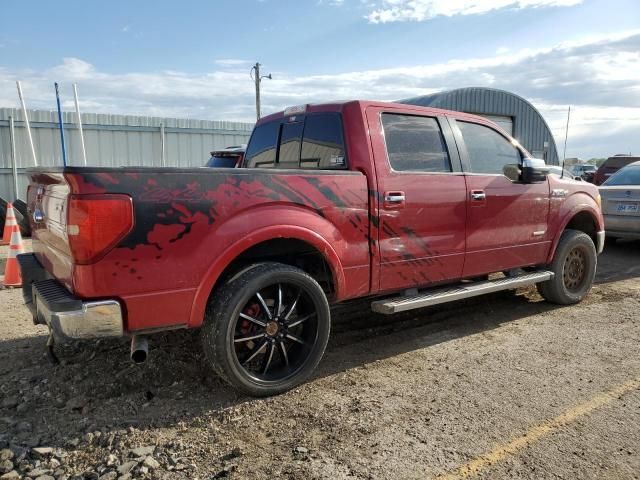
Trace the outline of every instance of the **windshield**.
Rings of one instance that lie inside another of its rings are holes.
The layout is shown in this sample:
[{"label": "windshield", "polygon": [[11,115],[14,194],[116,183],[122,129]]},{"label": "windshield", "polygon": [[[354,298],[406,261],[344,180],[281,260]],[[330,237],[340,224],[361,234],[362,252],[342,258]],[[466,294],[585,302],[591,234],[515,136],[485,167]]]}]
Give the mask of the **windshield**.
[{"label": "windshield", "polygon": [[633,166],[624,168],[620,170],[610,177],[603,185],[606,186],[629,185],[640,185],[640,165],[638,166]]},{"label": "windshield", "polygon": [[639,159],[636,157],[629,157],[621,156],[619,157],[611,157],[605,161],[605,163],[601,166],[606,170],[619,169],[634,162]]},{"label": "windshield", "polygon": [[214,167],[231,168],[235,167],[238,160],[239,156],[234,155],[232,156],[211,156],[205,165],[208,167]]}]

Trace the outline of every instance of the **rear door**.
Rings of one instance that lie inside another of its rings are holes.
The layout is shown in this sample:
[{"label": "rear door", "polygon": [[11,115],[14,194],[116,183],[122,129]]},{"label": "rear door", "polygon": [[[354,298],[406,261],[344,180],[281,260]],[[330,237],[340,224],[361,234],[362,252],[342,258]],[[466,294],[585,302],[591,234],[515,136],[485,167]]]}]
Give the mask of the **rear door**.
[{"label": "rear door", "polygon": [[378,183],[379,210],[378,221],[378,246],[381,259],[379,285],[381,292],[416,287],[459,278],[463,268],[465,248],[466,188],[459,157],[450,127],[444,117],[425,115],[393,108],[369,107],[366,112],[372,144]]},{"label": "rear door", "polygon": [[522,160],[521,151],[513,145],[512,141],[498,131],[487,125],[466,121],[450,119],[459,146],[463,167],[466,171],[467,185],[467,224],[466,253],[463,277],[469,277],[543,263],[547,256],[551,240],[548,230],[549,200],[549,181],[535,184],[524,184],[510,180],[503,172],[506,165],[519,165]]}]

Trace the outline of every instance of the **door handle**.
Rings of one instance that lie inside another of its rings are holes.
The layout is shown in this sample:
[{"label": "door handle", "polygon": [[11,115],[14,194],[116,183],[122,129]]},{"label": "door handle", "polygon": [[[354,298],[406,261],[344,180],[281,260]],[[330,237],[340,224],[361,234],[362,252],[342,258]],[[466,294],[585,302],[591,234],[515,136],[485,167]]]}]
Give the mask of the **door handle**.
[{"label": "door handle", "polygon": [[472,200],[475,201],[482,201],[486,200],[486,196],[485,192],[481,191],[472,191],[470,194]]},{"label": "door handle", "polygon": [[388,203],[401,203],[405,201],[405,195],[401,192],[393,192],[395,193],[386,194],[384,198],[384,201]]}]

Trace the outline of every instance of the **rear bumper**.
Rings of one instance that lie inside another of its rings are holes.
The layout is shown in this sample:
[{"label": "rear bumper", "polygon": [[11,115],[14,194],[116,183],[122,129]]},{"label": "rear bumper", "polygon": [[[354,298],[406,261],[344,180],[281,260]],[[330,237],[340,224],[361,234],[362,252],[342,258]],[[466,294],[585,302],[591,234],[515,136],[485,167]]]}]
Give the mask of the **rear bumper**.
[{"label": "rear bumper", "polygon": [[23,295],[25,304],[30,310],[34,318],[35,323],[48,325],[59,340],[98,338],[103,337],[120,337],[124,334],[122,310],[119,301],[113,300],[85,301],[74,296],[59,282],[50,276],[38,261],[34,254],[23,254],[18,256],[18,261],[20,265],[23,279]]},{"label": "rear bumper", "polygon": [[640,232],[619,231],[613,230],[607,230],[606,232],[607,236],[611,238],[615,238],[635,240],[639,240],[640,238]]},{"label": "rear bumper", "polygon": [[610,236],[622,238],[640,238],[640,217],[628,215],[617,215],[605,214],[604,216],[605,228],[607,235]]}]

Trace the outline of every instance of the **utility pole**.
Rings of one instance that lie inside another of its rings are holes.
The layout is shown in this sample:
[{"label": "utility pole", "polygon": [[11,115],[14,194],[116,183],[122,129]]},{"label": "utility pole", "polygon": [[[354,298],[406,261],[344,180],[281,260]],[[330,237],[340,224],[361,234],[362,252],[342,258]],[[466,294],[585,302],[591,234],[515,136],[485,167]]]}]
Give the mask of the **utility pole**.
[{"label": "utility pole", "polygon": [[252,68],[250,74],[255,83],[255,87],[256,107],[256,116],[258,121],[261,117],[261,105],[260,88],[261,80],[264,78],[273,79],[271,74],[263,76],[260,75],[260,63],[256,63]]}]

